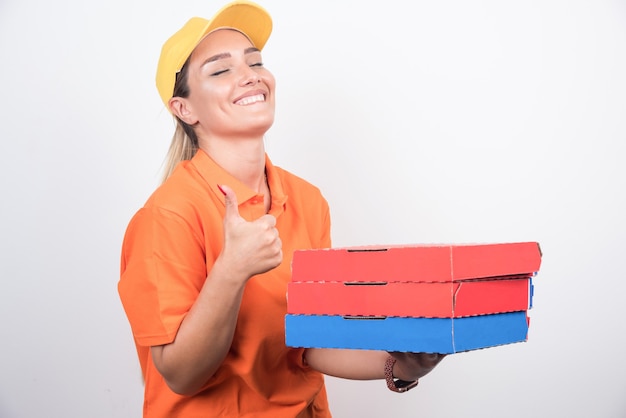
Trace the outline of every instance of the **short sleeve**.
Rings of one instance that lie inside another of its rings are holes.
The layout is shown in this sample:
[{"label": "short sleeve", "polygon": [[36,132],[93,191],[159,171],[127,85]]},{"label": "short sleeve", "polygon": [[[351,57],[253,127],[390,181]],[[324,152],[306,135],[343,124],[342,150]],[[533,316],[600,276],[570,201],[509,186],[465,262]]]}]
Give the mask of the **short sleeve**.
[{"label": "short sleeve", "polygon": [[118,289],[123,306],[128,318],[135,338],[138,344],[144,346],[162,345],[172,342],[184,317],[194,303],[207,276],[206,261],[202,242],[195,232],[193,227],[177,214],[158,208],[141,208],[131,220],[125,235],[122,249],[121,274]]}]

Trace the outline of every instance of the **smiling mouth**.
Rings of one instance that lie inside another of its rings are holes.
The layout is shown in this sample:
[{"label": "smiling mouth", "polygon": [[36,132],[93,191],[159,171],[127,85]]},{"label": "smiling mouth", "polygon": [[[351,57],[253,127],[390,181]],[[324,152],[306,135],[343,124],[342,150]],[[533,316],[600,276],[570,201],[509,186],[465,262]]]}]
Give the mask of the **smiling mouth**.
[{"label": "smiling mouth", "polygon": [[235,102],[236,105],[240,105],[243,106],[253,104],[259,102],[264,102],[266,97],[262,94],[257,94],[257,95],[246,97],[239,100]]}]

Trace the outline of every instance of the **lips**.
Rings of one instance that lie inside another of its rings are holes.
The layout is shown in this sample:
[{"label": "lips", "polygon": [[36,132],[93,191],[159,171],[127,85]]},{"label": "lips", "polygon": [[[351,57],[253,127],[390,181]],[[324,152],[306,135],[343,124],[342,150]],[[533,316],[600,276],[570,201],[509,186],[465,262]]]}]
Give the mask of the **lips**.
[{"label": "lips", "polygon": [[265,100],[265,95],[263,94],[257,94],[255,95],[247,96],[237,100],[235,103],[237,105],[244,106],[249,105],[260,102],[264,102]]}]

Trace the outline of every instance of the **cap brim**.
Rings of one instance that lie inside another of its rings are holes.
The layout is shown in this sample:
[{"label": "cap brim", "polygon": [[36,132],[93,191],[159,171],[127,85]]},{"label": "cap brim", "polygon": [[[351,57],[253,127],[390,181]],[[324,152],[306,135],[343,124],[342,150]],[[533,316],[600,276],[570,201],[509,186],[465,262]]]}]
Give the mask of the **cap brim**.
[{"label": "cap brim", "polygon": [[258,5],[244,1],[236,1],[225,6],[219,11],[215,15],[211,20],[203,36],[217,29],[226,27],[236,29],[245,34],[257,49],[262,50],[266,43],[272,31],[272,21],[268,12]]}]

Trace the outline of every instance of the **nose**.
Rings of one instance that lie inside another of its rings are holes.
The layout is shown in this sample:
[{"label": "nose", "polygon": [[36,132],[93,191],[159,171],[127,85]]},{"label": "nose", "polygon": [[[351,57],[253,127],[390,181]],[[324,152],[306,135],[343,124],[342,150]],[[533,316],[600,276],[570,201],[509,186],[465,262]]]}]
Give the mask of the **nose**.
[{"label": "nose", "polygon": [[261,82],[261,76],[255,71],[251,68],[250,67],[246,67],[246,69],[243,74],[242,79],[242,85],[255,85]]}]

